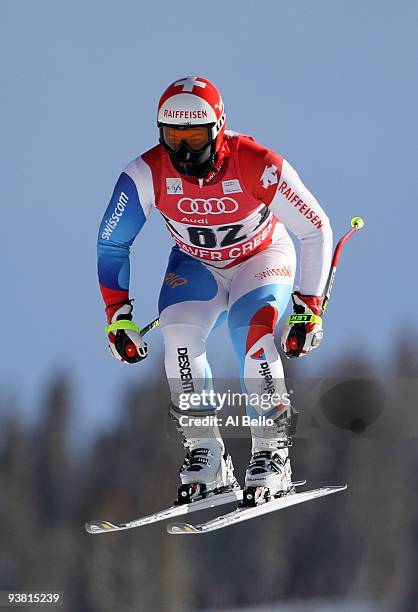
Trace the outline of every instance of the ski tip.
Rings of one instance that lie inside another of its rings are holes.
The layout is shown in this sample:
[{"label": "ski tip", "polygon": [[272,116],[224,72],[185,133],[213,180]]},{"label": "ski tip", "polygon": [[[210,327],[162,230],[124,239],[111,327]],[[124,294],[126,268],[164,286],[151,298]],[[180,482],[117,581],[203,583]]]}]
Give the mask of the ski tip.
[{"label": "ski tip", "polygon": [[345,490],[348,488],[348,485],[346,484],[342,485],[332,485],[323,487],[324,490],[330,493],[334,493]]},{"label": "ski tip", "polygon": [[198,533],[199,529],[190,524],[182,522],[175,522],[167,525],[167,532],[170,534],[185,534]]},{"label": "ski tip", "polygon": [[117,530],[118,526],[106,521],[97,520],[93,521],[85,522],[85,528],[88,533],[93,534],[102,533]]},{"label": "ski tip", "polygon": [[305,485],[307,483],[306,479],[302,479],[304,480],[300,480],[292,482],[292,485],[296,487]]}]

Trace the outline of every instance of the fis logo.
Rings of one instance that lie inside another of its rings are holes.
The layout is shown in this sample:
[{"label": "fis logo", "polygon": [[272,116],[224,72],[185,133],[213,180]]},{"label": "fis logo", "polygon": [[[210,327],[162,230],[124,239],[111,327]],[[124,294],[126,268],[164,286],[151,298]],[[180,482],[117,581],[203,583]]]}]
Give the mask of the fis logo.
[{"label": "fis logo", "polygon": [[127,195],[123,192],[121,192],[118,202],[112,214],[108,219],[104,221],[105,225],[104,229],[101,234],[101,238],[104,240],[109,240],[113,231],[116,227],[122,217],[129,199]]},{"label": "fis logo", "polygon": [[166,182],[167,194],[183,194],[183,189],[182,182],[181,178],[166,178]]}]

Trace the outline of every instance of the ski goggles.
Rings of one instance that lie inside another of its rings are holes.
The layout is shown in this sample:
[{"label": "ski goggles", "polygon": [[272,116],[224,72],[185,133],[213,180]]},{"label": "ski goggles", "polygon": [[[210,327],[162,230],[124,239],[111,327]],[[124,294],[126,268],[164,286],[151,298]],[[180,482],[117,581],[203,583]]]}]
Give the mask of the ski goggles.
[{"label": "ski goggles", "polygon": [[170,150],[176,151],[183,141],[192,151],[199,151],[209,144],[211,141],[211,129],[209,125],[201,126],[185,126],[177,127],[164,125],[160,127],[161,136],[163,141]]}]

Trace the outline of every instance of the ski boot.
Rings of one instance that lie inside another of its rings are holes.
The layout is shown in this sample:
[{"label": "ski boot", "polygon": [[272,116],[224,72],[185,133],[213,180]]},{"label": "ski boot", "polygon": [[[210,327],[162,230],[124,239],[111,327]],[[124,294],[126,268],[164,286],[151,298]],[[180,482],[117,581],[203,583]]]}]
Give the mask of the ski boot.
[{"label": "ski boot", "polygon": [[252,439],[252,458],[246,471],[243,498],[240,506],[249,507],[264,503],[268,501],[294,492],[289,454],[289,448],[292,444],[291,439],[284,433],[283,429],[274,424],[273,426],[257,426],[251,427]]},{"label": "ski boot", "polygon": [[[217,494],[239,489],[239,485],[234,475],[231,457],[227,453],[216,422],[216,413],[186,413],[172,407],[170,413],[178,430],[183,435],[183,444],[186,451],[186,455],[180,471],[180,477],[181,483],[178,489],[178,495],[177,504],[190,503],[214,494]],[[210,424],[204,426],[194,421],[201,421],[202,417],[210,417]],[[178,421],[180,416],[187,417],[186,423]]]}]

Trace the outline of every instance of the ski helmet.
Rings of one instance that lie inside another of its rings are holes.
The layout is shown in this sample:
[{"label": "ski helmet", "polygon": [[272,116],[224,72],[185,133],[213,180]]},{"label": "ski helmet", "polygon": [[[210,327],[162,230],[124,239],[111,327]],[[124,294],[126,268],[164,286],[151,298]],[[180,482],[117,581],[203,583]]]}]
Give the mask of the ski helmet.
[{"label": "ski helmet", "polygon": [[207,175],[209,171],[215,169],[216,156],[223,139],[226,118],[222,98],[216,87],[204,77],[190,76],[178,80],[172,83],[163,94],[158,104],[158,125],[160,133],[160,142],[168,153],[173,164],[180,173],[201,178]]}]

